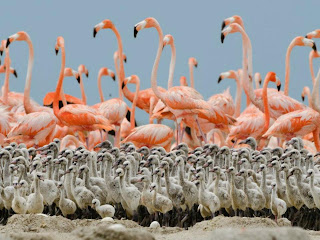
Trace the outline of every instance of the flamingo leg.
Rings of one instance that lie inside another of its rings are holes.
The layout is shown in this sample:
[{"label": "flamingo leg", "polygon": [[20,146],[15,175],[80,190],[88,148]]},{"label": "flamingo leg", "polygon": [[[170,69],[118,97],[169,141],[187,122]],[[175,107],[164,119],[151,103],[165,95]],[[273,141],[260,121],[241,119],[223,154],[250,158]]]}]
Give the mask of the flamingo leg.
[{"label": "flamingo leg", "polygon": [[115,128],[115,132],[114,143],[115,147],[120,147],[120,138],[121,124],[120,126],[116,126]]},{"label": "flamingo leg", "polygon": [[201,128],[197,117],[196,119],[195,119],[200,132],[204,142],[205,142],[206,145],[207,141],[206,137],[203,132]]}]

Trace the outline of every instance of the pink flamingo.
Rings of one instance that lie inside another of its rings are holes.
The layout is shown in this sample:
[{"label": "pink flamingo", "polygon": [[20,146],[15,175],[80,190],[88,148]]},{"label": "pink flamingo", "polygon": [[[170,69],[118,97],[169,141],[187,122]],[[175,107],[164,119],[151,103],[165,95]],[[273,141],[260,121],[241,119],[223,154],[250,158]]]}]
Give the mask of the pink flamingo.
[{"label": "pink flamingo", "polygon": [[240,80],[237,72],[232,70],[229,70],[231,71],[221,73],[218,80],[218,83],[220,83],[222,79],[229,78],[234,79],[236,82],[237,87],[235,101],[235,107],[234,116],[237,117],[240,115],[241,107],[241,97],[242,89]]},{"label": "pink flamingo", "polygon": [[[304,109],[306,107],[299,102],[287,96],[282,92],[278,92],[274,89],[268,89],[269,102],[270,110],[270,117],[275,119],[286,113],[300,109]],[[259,110],[264,111],[262,95],[262,89],[253,90],[252,85],[249,81],[247,73],[247,69],[248,63],[246,56],[247,56],[247,47],[244,48],[243,55],[243,86],[247,96],[249,96],[250,100]],[[222,31],[222,40],[227,35],[231,33],[240,32],[242,36],[243,41],[246,42],[249,40],[247,35],[240,25],[236,23],[232,23]],[[306,44],[311,45],[315,43],[311,40],[306,41],[307,39],[300,37],[295,38],[295,39],[295,44],[302,45]]]},{"label": "pink flamingo", "polygon": [[130,77],[124,80],[124,84],[132,83],[136,84],[136,91],[133,103],[132,109],[131,128],[131,133],[121,142],[130,142],[134,143],[136,147],[146,146],[150,148],[155,146],[159,146],[164,147],[169,152],[173,136],[173,130],[165,125],[159,124],[150,124],[144,125],[134,128],[134,122],[135,108],[137,100],[137,97],[139,93],[140,80],[135,74]]},{"label": "pink flamingo", "polygon": [[157,70],[159,63],[162,51],[163,43],[163,34],[159,24],[156,19],[152,18],[147,18],[135,25],[134,30],[134,37],[136,37],[137,33],[141,30],[145,28],[154,28],[158,31],[159,37],[159,44],[157,54],[152,72],[151,82],[152,88],[157,97],[159,97],[169,108],[171,112],[175,115],[178,129],[180,128],[180,124],[183,119],[190,118],[195,120],[203,138],[205,141],[205,137],[202,131],[198,121],[198,115],[208,120],[213,123],[222,124],[228,125],[232,120],[231,117],[224,114],[218,109],[209,105],[198,92],[194,89],[189,87],[181,86],[177,87],[173,87],[164,92],[159,91],[156,78],[157,76]]},{"label": "pink flamingo", "polygon": [[[86,105],[78,104],[72,104],[62,107],[60,110],[58,106],[58,101],[59,97],[62,87],[64,78],[65,60],[65,51],[64,40],[61,36],[57,38],[57,42],[55,48],[57,54],[61,48],[62,61],[61,64],[61,68],[59,78],[56,89],[53,105],[53,109],[54,113],[59,120],[65,125],[70,127],[75,130],[82,131],[92,131],[102,129],[109,131],[113,129],[113,128],[109,121],[105,118],[99,112],[92,108]],[[88,147],[88,139],[86,135],[86,143]]]},{"label": "pink flamingo", "polygon": [[38,106],[39,105],[32,105],[30,100],[31,77],[33,62],[33,48],[31,40],[29,36],[26,32],[18,32],[8,38],[6,44],[6,48],[8,48],[9,44],[14,41],[27,41],[29,48],[29,55],[28,68],[26,80],[26,84],[24,94],[24,106],[26,115],[19,119],[18,124],[8,133],[8,137],[7,141],[13,141],[25,142],[27,146],[37,145],[41,146],[50,142],[52,138],[57,121],[50,108]]},{"label": "pink flamingo", "polygon": [[262,135],[269,129],[270,119],[268,103],[268,93],[267,88],[269,81],[276,82],[279,91],[280,89],[281,83],[274,72],[269,72],[266,76],[264,81],[263,90],[263,100],[265,110],[263,114],[261,111],[250,112],[246,114],[241,114],[241,116],[237,118],[237,121],[234,126],[231,127],[229,136],[228,137],[228,141],[233,139],[235,142],[240,139],[245,139],[251,136],[260,141]]}]

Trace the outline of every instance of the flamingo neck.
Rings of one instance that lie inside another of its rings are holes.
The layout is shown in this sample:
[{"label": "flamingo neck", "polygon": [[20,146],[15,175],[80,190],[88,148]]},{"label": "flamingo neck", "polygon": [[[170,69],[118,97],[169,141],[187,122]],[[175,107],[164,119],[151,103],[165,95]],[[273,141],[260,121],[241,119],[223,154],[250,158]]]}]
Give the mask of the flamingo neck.
[{"label": "flamingo neck", "polygon": [[32,71],[34,60],[34,52],[32,43],[30,39],[28,37],[26,41],[29,47],[29,56],[27,72],[25,88],[24,93],[24,107],[27,114],[32,112],[36,111],[34,107],[31,105],[30,100],[31,79],[32,75]]},{"label": "flamingo neck", "polygon": [[131,112],[131,120],[130,118],[131,129],[134,129],[135,127],[135,110],[137,101],[140,88],[140,82],[137,78],[136,89],[136,90],[132,105]]},{"label": "flamingo neck", "polygon": [[160,99],[165,103],[164,96],[164,94],[159,91],[157,84],[157,72],[162,52],[163,40],[163,33],[161,28],[159,24],[157,23],[155,27],[158,32],[159,38],[159,43],[156,58],[153,67],[151,77],[151,85],[152,89],[156,96]]},{"label": "flamingo neck", "polygon": [[190,80],[190,84],[191,88],[194,88],[194,76],[193,71],[194,67],[193,69],[193,64],[189,64],[189,68]]},{"label": "flamingo neck", "polygon": [[5,73],[5,80],[3,92],[3,100],[4,104],[7,104],[8,102],[9,84],[10,67],[11,60],[10,59],[9,53],[9,49],[7,47],[5,50],[5,64],[6,68]]},{"label": "flamingo neck", "polygon": [[248,77],[248,61],[247,54],[248,42],[250,41],[248,36],[244,30],[240,27],[239,28],[239,32],[241,33],[242,37],[243,45],[243,60],[242,65],[243,63],[242,77],[243,87],[245,92],[247,96],[247,106],[248,104],[248,98],[249,98],[251,102],[255,105],[258,105],[256,100],[252,85],[252,78],[251,76],[251,81]]},{"label": "flamingo neck", "polygon": [[53,105],[53,110],[56,117],[59,118],[58,116],[59,114],[59,98],[60,94],[63,84],[64,77],[65,61],[65,50],[64,46],[61,46],[61,67],[58,81],[55,94],[54,96]]},{"label": "flamingo neck", "polygon": [[169,71],[168,88],[168,89],[172,87],[173,85],[174,72],[176,60],[176,49],[174,43],[172,43],[171,46],[171,58]]},{"label": "flamingo neck", "polygon": [[263,87],[263,100],[264,108],[265,120],[264,131],[266,131],[269,127],[270,120],[269,109],[268,101],[267,90],[268,85],[269,81],[269,79],[265,79]]},{"label": "flamingo neck", "polygon": [[119,97],[122,101],[123,100],[122,89],[122,84],[124,80],[125,76],[123,60],[123,49],[121,37],[118,31],[115,27],[112,27],[112,29],[114,33],[116,36],[118,44],[118,57],[120,62],[119,64],[120,66],[118,78],[118,85]]},{"label": "flamingo neck", "polygon": [[313,87],[312,96],[312,103],[313,109],[320,113],[320,108],[318,99],[319,93],[319,86],[320,72],[320,68],[319,70]]},{"label": "flamingo neck", "polygon": [[101,103],[104,102],[104,98],[102,89],[101,82],[102,74],[100,74],[98,75],[98,79],[97,83],[100,97],[100,101]]},{"label": "flamingo neck", "polygon": [[235,101],[236,102],[235,117],[238,117],[240,115],[241,107],[241,99],[242,91],[241,82],[239,78],[239,76],[237,76],[237,73],[235,79],[237,87]]},{"label": "flamingo neck", "polygon": [[80,80],[80,86],[81,90],[82,100],[85,105],[87,104],[87,101],[85,92],[83,83],[82,72],[79,72]]},{"label": "flamingo neck", "polygon": [[305,90],[305,94],[307,95],[308,99],[308,103],[310,108],[313,108],[313,106],[311,94],[310,89],[307,87]]},{"label": "flamingo neck", "polygon": [[286,54],[285,65],[285,82],[284,93],[287,97],[288,95],[289,89],[290,73],[290,58],[291,52],[294,46],[295,45],[294,40],[293,40],[288,47]]}]

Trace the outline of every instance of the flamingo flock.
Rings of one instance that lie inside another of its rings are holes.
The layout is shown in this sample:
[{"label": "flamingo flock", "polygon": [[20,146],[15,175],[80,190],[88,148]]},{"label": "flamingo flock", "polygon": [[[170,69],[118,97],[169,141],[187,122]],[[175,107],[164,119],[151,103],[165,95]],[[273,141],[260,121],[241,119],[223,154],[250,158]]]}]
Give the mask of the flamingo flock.
[{"label": "flamingo flock", "polygon": [[[139,75],[126,75],[124,70],[127,57],[124,53],[120,33],[111,20],[107,19],[93,26],[93,38],[99,37],[101,29],[110,29],[116,38],[118,46],[113,55],[115,72],[105,66],[99,70],[97,82],[101,102],[92,106],[87,105],[87,98],[83,84],[83,74],[89,78],[89,70],[81,63],[77,70],[68,67],[66,55],[67,44],[62,36],[56,37],[55,54],[61,57],[60,72],[55,91],[46,94],[42,106],[30,98],[34,53],[31,37],[24,31],[17,32],[1,42],[0,55],[4,54],[4,63],[0,68],[0,72],[6,74],[0,101],[0,157],[1,161],[0,182],[0,208],[3,213],[1,221],[5,223],[10,215],[32,213],[60,214],[69,218],[85,217],[90,218],[105,217],[132,219],[145,226],[156,220],[167,226],[189,227],[204,219],[213,218],[216,214],[267,217],[274,216],[275,222],[284,215],[296,225],[311,229],[320,229],[320,223],[311,224],[318,217],[320,206],[319,137],[320,117],[319,92],[320,70],[316,76],[313,69],[313,59],[320,56],[313,38],[320,38],[320,29],[293,39],[288,47],[285,62],[285,77],[284,92],[280,91],[281,82],[276,73],[271,71],[262,79],[260,73],[253,71],[252,47],[241,16],[233,16],[222,21],[221,42],[225,44],[232,33],[241,33],[243,53],[241,69],[222,72],[218,79],[218,84],[228,78],[235,80],[237,90],[234,100],[229,90],[213,95],[207,100],[195,89],[193,70],[198,67],[198,62],[193,56],[188,59],[190,87],[185,76],[180,77],[180,86],[174,86],[174,73],[176,58],[176,51],[173,34],[164,35],[161,26],[155,18],[149,17],[134,25],[134,38],[142,37],[145,29],[154,28],[158,36],[158,46],[150,80],[152,88],[140,89]],[[290,54],[295,46],[310,47],[309,61],[313,90],[305,87],[302,92],[302,100],[308,98],[309,106],[289,96],[290,66]],[[17,41],[25,41],[30,49],[24,93],[10,92],[9,87],[10,74],[18,75],[10,65],[9,47],[14,47]],[[167,89],[157,86],[157,73],[162,52],[165,47],[171,47],[171,57]],[[119,98],[105,100],[101,83],[103,75],[117,81]],[[76,78],[81,91],[81,99],[64,93],[63,84],[65,77]],[[149,124],[137,126],[135,119],[136,106],[149,114]],[[247,100],[246,108],[241,112],[241,100],[243,89]],[[175,130],[161,123],[165,119],[174,121]],[[128,84],[136,85],[134,93],[129,89]],[[123,97],[133,103],[129,107]]]}]

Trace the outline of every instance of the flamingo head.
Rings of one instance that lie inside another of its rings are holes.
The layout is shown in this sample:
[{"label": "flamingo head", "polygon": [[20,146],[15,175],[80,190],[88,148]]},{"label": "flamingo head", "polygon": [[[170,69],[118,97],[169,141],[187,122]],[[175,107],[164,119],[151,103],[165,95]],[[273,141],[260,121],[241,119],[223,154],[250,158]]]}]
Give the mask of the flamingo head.
[{"label": "flamingo head", "polygon": [[272,72],[268,72],[266,76],[266,80],[273,82],[275,82],[278,90],[279,92],[281,88],[281,82],[277,76],[276,77],[276,73]]},{"label": "flamingo head", "polygon": [[171,45],[171,47],[174,43],[174,39],[172,35],[171,34],[167,34],[167,36],[166,34],[163,40],[163,48],[167,45]]},{"label": "flamingo head", "polygon": [[198,60],[197,62],[196,58],[192,57],[190,57],[188,63],[190,65],[192,65],[196,67],[198,66]]},{"label": "flamingo head", "polygon": [[180,85],[183,86],[188,86],[187,80],[185,76],[181,76],[180,79]]},{"label": "flamingo head", "polygon": [[96,25],[95,26],[93,32],[93,37],[95,37],[98,32],[102,29],[113,29],[114,27],[114,25],[112,21],[108,19],[106,19]]},{"label": "flamingo head", "polygon": [[302,91],[301,96],[303,102],[305,99],[305,95],[308,93],[306,92],[310,92],[310,89],[306,86],[305,86]]},{"label": "flamingo head", "polygon": [[231,24],[227,26],[222,30],[221,35],[221,42],[223,43],[225,38],[228,34],[238,32],[244,29],[237,23],[231,23]]},{"label": "flamingo head", "polygon": [[122,90],[128,83],[137,84],[140,82],[140,81],[138,76],[136,75],[132,75],[128,77],[127,77],[122,84]]},{"label": "flamingo head", "polygon": [[311,39],[314,38],[320,38],[320,29],[317,29],[313,31],[306,34],[305,38]]},{"label": "flamingo head", "polygon": [[222,30],[227,26],[233,23],[237,23],[238,24],[243,28],[244,28],[243,21],[241,17],[237,15],[234,15],[234,16],[227,18],[222,22],[222,25],[221,30]]},{"label": "flamingo head", "polygon": [[254,76],[255,80],[257,80],[260,86],[262,84],[262,80],[261,75],[259,72],[256,72]]},{"label": "flamingo head", "polygon": [[80,66],[79,64],[78,70],[79,74],[85,73],[85,74],[88,79],[89,74],[88,70],[85,65],[81,64]]},{"label": "flamingo head", "polygon": [[57,39],[55,47],[56,56],[58,53],[60,48],[63,47],[64,47],[64,38],[61,36],[60,35]]},{"label": "flamingo head", "polygon": [[29,35],[25,32],[24,31],[21,31],[17,32],[17,33],[10,36],[8,38],[6,42],[6,49],[10,44],[11,42],[16,41],[23,41],[30,40],[30,39]]},{"label": "flamingo head", "polygon": [[145,28],[149,28],[159,26],[159,24],[155,18],[150,17],[138,23],[134,26],[134,37],[136,38],[138,32],[143,29]]},{"label": "flamingo head", "polygon": [[99,70],[99,74],[97,75],[102,76],[109,76],[115,81],[116,79],[115,74],[112,70],[105,67],[103,67]]},{"label": "flamingo head", "polygon": [[314,41],[310,39],[306,38],[302,36],[299,36],[294,39],[293,38],[292,44],[296,46],[306,46],[313,47],[311,48],[315,51],[317,51],[316,45]]},{"label": "flamingo head", "polygon": [[219,75],[218,82],[219,84],[222,80],[222,79],[226,78],[230,78],[235,79],[237,78],[237,73],[235,71],[231,70],[230,71],[224,72],[223,72]]}]

